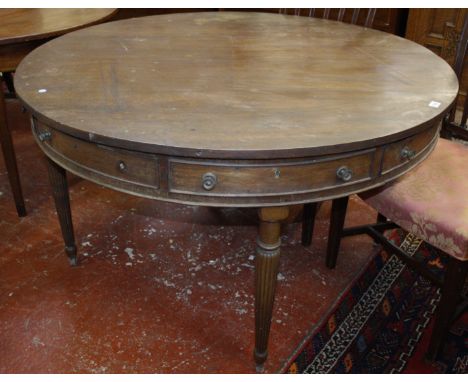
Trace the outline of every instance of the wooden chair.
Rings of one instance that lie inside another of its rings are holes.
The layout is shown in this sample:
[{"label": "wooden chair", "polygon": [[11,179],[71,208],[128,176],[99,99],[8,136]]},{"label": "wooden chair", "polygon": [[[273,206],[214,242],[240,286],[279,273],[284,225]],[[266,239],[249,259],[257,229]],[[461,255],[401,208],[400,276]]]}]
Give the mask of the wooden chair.
[{"label": "wooden chair", "polygon": [[[307,9],[303,8],[280,8],[278,13],[285,14],[290,14],[299,16],[318,17],[316,18],[330,19],[342,22],[347,22],[351,24],[358,24],[361,20],[360,16],[363,15],[365,10],[359,9],[333,8],[325,8],[319,9],[311,8]],[[377,8],[368,8],[363,25],[368,28],[372,28]]]},{"label": "wooden chair", "polygon": [[[300,8],[285,8],[279,9],[279,13],[284,14],[291,14],[299,16],[304,16],[321,18],[326,19],[331,19],[342,22],[346,22],[357,25],[361,20],[360,16],[365,15],[364,27],[372,28],[377,8],[370,8],[366,10],[362,9],[358,9],[334,8],[336,9],[326,8],[318,9],[312,8],[308,9]],[[320,204],[318,203],[310,203],[304,205],[303,212],[302,241],[302,245],[306,246],[310,246],[314,227],[315,217]]]},{"label": "wooden chair", "polygon": [[[462,299],[461,295],[468,271],[468,198],[466,194],[468,189],[468,145],[441,138],[437,144],[432,154],[416,168],[389,185],[358,195],[367,203],[378,211],[377,223],[344,229],[344,221],[349,197],[333,200],[326,263],[329,268],[335,268],[341,239],[341,237],[360,234],[368,234],[391,254],[395,254],[409,266],[441,288],[441,297],[435,316],[435,323],[426,356],[430,359],[436,359],[443,347],[443,342],[454,319],[467,305],[467,299],[460,305]],[[438,279],[423,266],[391,242],[383,234],[384,230],[399,227],[412,233],[442,251],[449,258],[444,278]],[[466,56],[466,41],[468,26],[468,21],[465,22],[456,63],[464,62],[462,56]],[[303,232],[303,241],[310,242],[309,232]],[[454,109],[446,120],[453,121]],[[466,104],[462,114],[466,123]],[[461,77],[461,69],[456,73]]]},{"label": "wooden chair", "polygon": [[[458,138],[468,141],[468,128],[467,124],[468,114],[468,94],[465,94],[465,100],[459,124],[455,121],[458,119],[456,115],[457,107],[457,101],[454,105],[450,112],[444,120],[442,127],[441,136],[445,138]],[[468,47],[468,17],[466,17],[460,38],[455,60],[454,69],[461,84],[462,73],[466,59],[466,54]]]}]

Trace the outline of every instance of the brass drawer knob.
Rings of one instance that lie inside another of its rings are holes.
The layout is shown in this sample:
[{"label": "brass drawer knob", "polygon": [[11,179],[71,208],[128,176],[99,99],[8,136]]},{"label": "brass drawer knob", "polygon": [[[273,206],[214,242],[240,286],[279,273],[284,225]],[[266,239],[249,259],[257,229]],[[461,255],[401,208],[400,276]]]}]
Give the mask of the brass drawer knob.
[{"label": "brass drawer knob", "polygon": [[352,170],[350,169],[346,166],[342,166],[337,169],[336,174],[337,178],[345,182],[347,182],[352,179],[352,174],[353,176]]},{"label": "brass drawer knob", "polygon": [[118,169],[123,172],[124,171],[126,171],[127,167],[126,163],[123,161],[119,161],[118,164]]},{"label": "brass drawer knob", "polygon": [[52,135],[50,131],[43,131],[38,134],[38,139],[42,142],[47,141],[51,139]]},{"label": "brass drawer knob", "polygon": [[216,175],[210,172],[209,173],[205,173],[202,178],[202,187],[206,190],[208,191],[213,190],[217,183],[217,179]]},{"label": "brass drawer knob", "polygon": [[415,151],[410,149],[410,148],[406,146],[401,150],[400,155],[400,157],[403,159],[410,160],[414,158],[416,154]]}]

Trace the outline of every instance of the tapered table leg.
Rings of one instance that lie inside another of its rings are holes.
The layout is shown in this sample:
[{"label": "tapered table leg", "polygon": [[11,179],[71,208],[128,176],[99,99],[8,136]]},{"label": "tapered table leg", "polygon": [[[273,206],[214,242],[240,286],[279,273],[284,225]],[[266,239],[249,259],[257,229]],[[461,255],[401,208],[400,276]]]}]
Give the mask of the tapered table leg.
[{"label": "tapered table leg", "polygon": [[48,158],[47,158],[50,183],[52,188],[55,205],[65,245],[65,250],[71,265],[73,266],[77,264],[77,250],[75,242],[70,205],[67,179],[65,170],[54,162]]},{"label": "tapered table leg", "polygon": [[18,216],[22,217],[26,215],[26,210],[22,192],[14,149],[11,134],[7,124],[6,112],[6,108],[3,91],[0,90],[0,141],[7,170],[8,176],[14,199]]},{"label": "tapered table leg", "polygon": [[258,371],[263,371],[263,365],[267,357],[267,350],[275,292],[279,262],[280,252],[280,229],[281,222],[287,218],[289,213],[289,207],[270,207],[259,209],[259,216],[260,220],[259,233],[257,241],[257,253],[255,267],[255,328],[256,332],[254,357]]}]

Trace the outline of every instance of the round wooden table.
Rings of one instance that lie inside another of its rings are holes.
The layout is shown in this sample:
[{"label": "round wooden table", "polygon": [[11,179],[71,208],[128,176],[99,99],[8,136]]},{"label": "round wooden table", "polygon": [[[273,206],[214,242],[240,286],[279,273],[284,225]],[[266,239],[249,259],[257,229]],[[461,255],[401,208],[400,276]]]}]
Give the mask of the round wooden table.
[{"label": "round wooden table", "polygon": [[256,261],[256,322],[255,361],[260,368],[267,357],[267,347],[280,252],[280,223],[286,219],[291,205],[336,198],[377,187],[405,173],[428,156],[436,142],[441,118],[454,101],[458,88],[456,76],[448,64],[428,50],[412,42],[378,31],[326,20],[282,15],[225,12],[155,16],[109,23],[72,33],[41,46],[24,59],[17,70],[16,86],[19,97],[32,114],[34,136],[49,159],[49,173],[68,256],[76,264],[76,253],[65,170],[110,188],[145,197],[173,202],[209,206],[259,207],[259,231]]},{"label": "round wooden table", "polygon": [[[15,71],[19,63],[29,52],[50,39],[76,29],[102,22],[113,16],[117,9],[0,9],[0,70],[6,78],[11,81],[10,73]],[[7,123],[3,91],[0,88],[0,141],[17,210],[19,216],[27,215],[22,193],[11,135]],[[10,88],[13,82],[9,82]]]}]

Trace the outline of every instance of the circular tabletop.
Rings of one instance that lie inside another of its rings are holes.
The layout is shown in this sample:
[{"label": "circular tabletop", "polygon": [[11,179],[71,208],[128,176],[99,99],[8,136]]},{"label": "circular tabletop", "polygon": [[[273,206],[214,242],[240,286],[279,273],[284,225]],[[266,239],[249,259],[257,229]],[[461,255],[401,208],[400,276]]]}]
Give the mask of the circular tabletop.
[{"label": "circular tabletop", "polygon": [[102,21],[112,16],[116,11],[116,9],[0,9],[0,18],[2,21],[0,24],[0,45],[15,43],[52,37],[66,32]]},{"label": "circular tabletop", "polygon": [[153,16],[107,23],[71,33],[45,44],[28,55],[18,67],[15,83],[18,95],[37,118],[64,132],[90,141],[149,152],[204,158],[288,158],[366,148],[408,136],[427,127],[443,114],[455,99],[458,89],[457,77],[447,63],[427,49],[413,42],[380,31],[328,20],[264,13],[217,12]]}]

